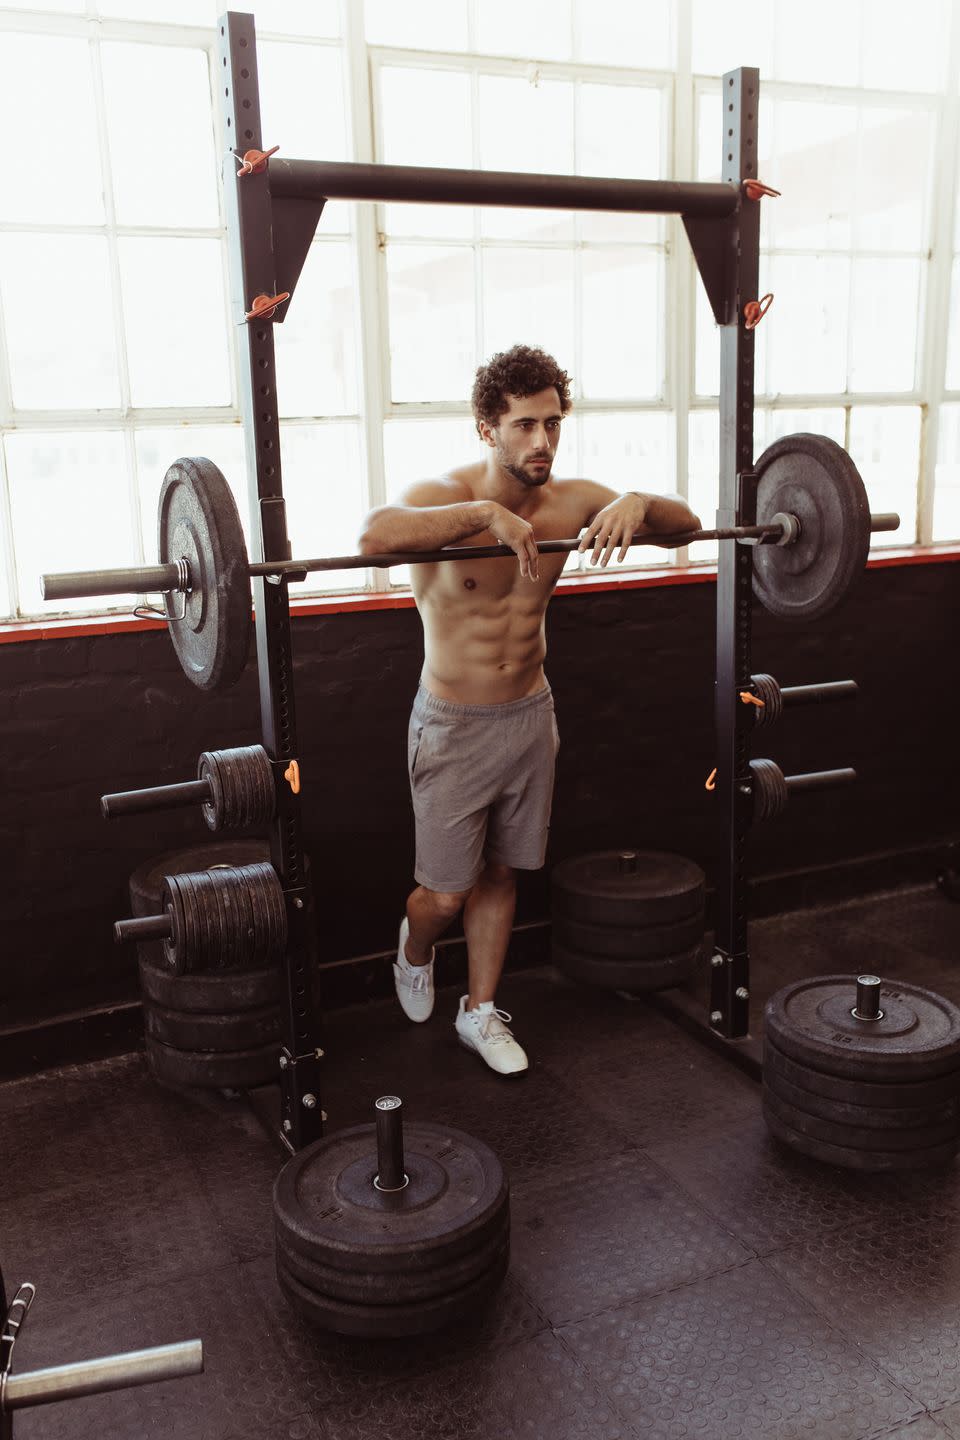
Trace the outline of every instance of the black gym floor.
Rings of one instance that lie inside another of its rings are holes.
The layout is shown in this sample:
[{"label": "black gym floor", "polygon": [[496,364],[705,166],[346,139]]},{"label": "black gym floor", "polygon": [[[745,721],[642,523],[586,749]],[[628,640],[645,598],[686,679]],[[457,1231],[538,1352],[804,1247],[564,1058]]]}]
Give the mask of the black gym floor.
[{"label": "black gym floor", "polygon": [[[186,1440],[268,1440],[502,1437],[752,1440],[960,1437],[960,1171],[879,1177],[832,1170],[777,1148],[764,1131],[757,1083],[646,1005],[567,985],[548,969],[506,975],[501,996],[534,1060],[524,1080],[500,1081],[454,1042],[455,989],[441,992],[433,1022],[414,1029],[390,1001],[338,1012],[328,1017],[326,1106],[333,1127],[367,1120],[376,1094],[400,1092],[410,1118],[446,1121],[490,1142],[508,1170],[512,1187],[513,1254],[510,1275],[489,1312],[464,1327],[413,1341],[349,1341],[310,1331],[287,1309],[273,1276],[271,1184],[281,1156],[246,1103],[217,1095],[189,1099],[155,1086],[139,1054],[44,1073],[0,1086],[0,1148],[4,1157],[2,1259],[8,1287],[31,1278],[39,1291],[16,1351],[16,1370],[200,1336],[207,1356],[204,1375],[18,1413],[17,1437],[125,1440],[154,1433]],[[751,928],[754,997],[805,974],[863,971],[926,985],[960,1002],[960,906],[925,888],[757,922]]]}]

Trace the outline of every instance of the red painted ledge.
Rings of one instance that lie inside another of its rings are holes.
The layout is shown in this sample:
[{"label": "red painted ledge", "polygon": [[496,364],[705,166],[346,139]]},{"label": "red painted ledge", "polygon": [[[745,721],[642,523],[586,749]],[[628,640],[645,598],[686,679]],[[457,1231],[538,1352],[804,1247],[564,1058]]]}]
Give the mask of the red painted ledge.
[{"label": "red painted ledge", "polygon": [[[13,621],[0,625],[0,644],[114,634],[125,634],[166,628],[166,620],[140,617],[130,613],[61,619]],[[712,583],[716,581],[716,564],[652,567],[628,572],[561,576],[556,593],[593,593],[664,586]],[[413,608],[414,602],[411,592],[400,593],[366,592],[291,600],[291,612],[294,618],[303,615],[329,615],[338,613]],[[878,551],[868,561],[868,570],[896,566],[960,562],[960,545],[950,544],[945,546],[915,547],[892,547]]]}]

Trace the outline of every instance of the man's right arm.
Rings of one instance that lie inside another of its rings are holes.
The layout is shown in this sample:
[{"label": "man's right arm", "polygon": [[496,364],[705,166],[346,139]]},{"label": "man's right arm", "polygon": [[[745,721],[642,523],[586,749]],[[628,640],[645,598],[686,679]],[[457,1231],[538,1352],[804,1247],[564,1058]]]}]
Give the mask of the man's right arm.
[{"label": "man's right arm", "polygon": [[359,542],[360,554],[365,555],[441,549],[489,530],[498,542],[509,546],[518,556],[521,574],[526,578],[538,578],[538,553],[532,525],[494,501],[455,497],[461,487],[442,481],[427,481],[412,485],[401,495],[401,503],[379,507],[367,515]]}]

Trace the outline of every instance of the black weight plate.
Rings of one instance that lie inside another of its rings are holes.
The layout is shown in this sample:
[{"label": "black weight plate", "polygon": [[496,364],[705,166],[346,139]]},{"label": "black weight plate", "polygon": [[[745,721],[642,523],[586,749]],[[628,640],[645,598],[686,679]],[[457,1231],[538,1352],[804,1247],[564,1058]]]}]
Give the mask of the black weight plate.
[{"label": "black weight plate", "polygon": [[753,589],[757,599],[772,615],[807,622],[828,613],[847,595],[866,565],[870,543],[870,509],[865,487],[853,460],[836,442],[822,435],[799,433],[775,441],[754,466],[758,476],[756,523],[768,524],[776,513],[794,514],[800,522],[800,537],[789,546],[757,545],[753,550]]},{"label": "black weight plate", "polygon": [[792,1059],[774,1045],[769,1034],[764,1036],[764,1067],[766,1071],[774,1071],[790,1083],[814,1096],[841,1103],[858,1105],[870,1108],[933,1107],[957,1100],[960,1095],[960,1072],[954,1072],[929,1080],[907,1078],[901,1082],[879,1082],[832,1075]]},{"label": "black weight plate", "polygon": [[182,1049],[168,1045],[147,1033],[145,1040],[147,1059],[154,1077],[167,1084],[191,1088],[244,1088],[257,1086],[276,1080],[279,1074],[280,1042],[276,1041],[252,1049],[215,1053]]},{"label": "black weight plate", "polygon": [[215,872],[206,870],[193,873],[188,877],[192,885],[198,906],[202,914],[206,947],[202,960],[195,968],[211,971],[224,969],[224,927],[228,922],[221,903],[219,889],[214,879]]},{"label": "black weight plate", "polygon": [[198,759],[197,778],[206,780],[211,790],[211,799],[203,804],[201,809],[206,826],[214,833],[230,827],[226,815],[224,789],[216,752],[203,752]]},{"label": "black weight plate", "polygon": [[885,1151],[856,1149],[827,1142],[795,1130],[778,1116],[765,1102],[763,1109],[765,1122],[774,1138],[793,1150],[829,1164],[863,1172],[907,1171],[949,1165],[955,1157],[959,1145],[956,1139],[925,1150]]},{"label": "black weight plate", "polygon": [[237,1014],[264,1006],[279,1005],[281,989],[280,969],[276,966],[251,970],[211,974],[177,975],[167,967],[141,958],[138,965],[143,998],[153,1006],[184,1012],[214,1015]]},{"label": "black weight plate", "polygon": [[957,1100],[944,1100],[932,1105],[871,1107],[867,1105],[841,1102],[813,1094],[783,1077],[774,1067],[764,1063],[763,1081],[770,1091],[785,1103],[812,1116],[836,1125],[877,1131],[902,1130],[914,1131],[932,1126],[953,1125],[960,1135],[960,1120]]},{"label": "black weight plate", "polygon": [[218,1053],[258,1048],[280,1038],[280,1020],[279,1003],[274,1005],[235,1013],[209,1014],[171,1010],[150,1005],[143,1006],[146,1032],[175,1049]]},{"label": "black weight plate", "polygon": [[649,926],[641,928],[591,925],[558,913],[553,916],[552,927],[554,941],[564,948],[588,955],[633,959],[654,959],[676,955],[701,942],[704,934],[704,916],[702,911],[686,919],[661,926]]},{"label": "black weight plate", "polygon": [[703,911],[705,884],[703,871],[693,862],[683,857],[661,852],[636,851],[636,870],[622,870],[619,862],[624,851],[614,850],[584,855],[562,862],[554,868],[551,878],[553,901],[558,912],[586,923],[638,927],[665,924],[686,919]]},{"label": "black weight plate", "polygon": [[691,977],[703,952],[702,943],[698,943],[687,950],[671,956],[633,961],[585,954],[562,946],[554,939],[552,947],[553,961],[565,974],[584,983],[613,990],[642,991],[668,988],[682,984]]},{"label": "black weight plate", "polygon": [[196,953],[197,941],[195,915],[184,895],[178,875],[167,877],[168,889],[165,896],[164,907],[169,910],[172,926],[172,936],[163,942],[165,959],[177,974],[188,973],[191,965],[191,956]]},{"label": "black weight plate", "polygon": [[763,1094],[763,1104],[794,1130],[818,1140],[856,1150],[879,1150],[891,1152],[932,1148],[952,1141],[960,1146],[960,1133],[954,1118],[939,1124],[906,1129],[877,1129],[839,1124],[822,1118],[789,1103],[766,1085]]},{"label": "black weight plate", "polygon": [[427,1333],[474,1316],[500,1286],[509,1266],[509,1248],[505,1245],[495,1263],[486,1272],[459,1289],[437,1297],[407,1304],[377,1305],[355,1304],[318,1295],[304,1285],[278,1262],[277,1269],[278,1282],[291,1304],[304,1318],[321,1327],[344,1335],[377,1338],[398,1338]]},{"label": "black weight plate", "polygon": [[243,968],[255,962],[252,909],[248,886],[243,883],[235,884],[231,877],[235,874],[235,870],[216,867],[209,872],[220,902],[226,928],[223,964],[225,969]]},{"label": "black weight plate", "polygon": [[918,986],[891,982],[882,984],[880,1003],[885,1018],[875,1021],[859,1021],[850,1014],[856,1003],[856,983],[853,977],[833,975],[795,982],[775,993],[765,1004],[764,1031],[778,1048],[794,1059],[830,1073],[864,1080],[895,1081],[912,1078],[927,1079],[957,1071],[960,1066],[960,1009],[947,999]]},{"label": "black weight plate", "polygon": [[160,907],[160,895],[164,876],[207,869],[219,864],[239,866],[269,859],[269,845],[260,839],[233,838],[209,842],[156,856],[136,868],[131,874],[129,882],[131,913],[137,917],[156,913]]},{"label": "black weight plate", "polygon": [[175,879],[180,892],[189,931],[191,924],[193,928],[193,943],[189,943],[184,957],[182,968],[185,973],[191,973],[212,968],[210,962],[211,944],[205,908],[198,895],[195,880],[196,872],[179,874]]},{"label": "black weight plate", "polygon": [[[225,689],[240,679],[248,656],[251,624],[251,597],[248,562],[241,523],[234,498],[221,472],[209,459],[195,457],[176,460],[166,472],[159,499],[159,557],[162,564],[188,560],[192,586],[189,594],[171,593],[165,597],[171,640],[185,674],[201,690]],[[184,619],[175,618],[185,606]]]},{"label": "black weight plate", "polygon": [[404,1190],[386,1195],[372,1185],[378,1167],[374,1125],[347,1128],[304,1148],[282,1168],[273,1187],[277,1235],[294,1250],[320,1263],[352,1271],[360,1269],[398,1273],[448,1262],[478,1247],[501,1223],[509,1205],[508,1186],[497,1156],[482,1142],[458,1130],[426,1122],[414,1122],[404,1126],[404,1168],[410,1182]]},{"label": "black weight plate", "polygon": [[459,1289],[494,1266],[509,1241],[509,1213],[505,1211],[502,1224],[477,1247],[447,1263],[413,1271],[380,1273],[374,1270],[359,1269],[352,1271],[324,1265],[303,1256],[285,1244],[281,1236],[277,1235],[277,1263],[313,1293],[330,1298],[363,1305],[378,1305],[414,1302],[440,1296]]}]

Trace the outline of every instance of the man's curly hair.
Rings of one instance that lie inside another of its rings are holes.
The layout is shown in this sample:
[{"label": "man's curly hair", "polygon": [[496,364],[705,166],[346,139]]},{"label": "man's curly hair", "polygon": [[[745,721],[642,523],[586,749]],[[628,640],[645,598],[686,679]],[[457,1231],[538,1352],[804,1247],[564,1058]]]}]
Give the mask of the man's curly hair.
[{"label": "man's curly hair", "polygon": [[519,344],[506,351],[498,353],[477,370],[471,396],[471,402],[478,433],[482,421],[494,426],[509,407],[509,397],[527,397],[553,386],[559,393],[561,413],[566,416],[571,407],[570,378],[552,357],[539,348]]}]

